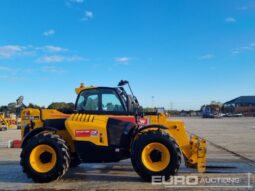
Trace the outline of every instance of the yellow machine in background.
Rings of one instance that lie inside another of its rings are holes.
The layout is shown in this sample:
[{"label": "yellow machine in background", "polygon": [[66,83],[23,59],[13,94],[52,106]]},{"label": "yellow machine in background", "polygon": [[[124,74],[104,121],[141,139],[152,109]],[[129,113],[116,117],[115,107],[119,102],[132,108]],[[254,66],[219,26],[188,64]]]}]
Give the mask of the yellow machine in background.
[{"label": "yellow machine in background", "polygon": [[1,112],[0,115],[0,122],[1,128],[2,130],[13,129],[20,129],[21,125],[21,118],[16,118],[16,115],[14,114],[10,114],[10,116],[8,117],[5,116],[4,112]]},{"label": "yellow machine in background", "polygon": [[6,120],[5,115],[3,112],[0,112],[0,131],[2,131],[7,130],[7,129],[9,126],[9,122],[10,121]]},{"label": "yellow machine in background", "polygon": [[21,164],[25,173],[36,182],[48,182],[59,178],[64,175],[70,166],[76,166],[83,162],[115,162],[124,159],[130,158],[135,171],[145,180],[151,180],[151,177],[155,175],[165,176],[166,179],[177,173],[181,162],[181,156],[183,156],[187,167],[197,168],[197,172],[204,172],[206,167],[206,142],[205,140],[193,135],[189,137],[182,121],[172,120],[167,117],[164,113],[151,112],[149,113],[143,112],[136,98],[133,94],[131,89],[131,95],[127,94],[123,86],[127,84],[130,88],[128,81],[121,81],[116,88],[104,87],[87,87],[82,84],[76,91],[78,95],[75,106],[75,110],[73,114],[68,115],[55,110],[45,109],[35,109],[27,108],[23,110],[21,114],[22,120],[22,141]]}]

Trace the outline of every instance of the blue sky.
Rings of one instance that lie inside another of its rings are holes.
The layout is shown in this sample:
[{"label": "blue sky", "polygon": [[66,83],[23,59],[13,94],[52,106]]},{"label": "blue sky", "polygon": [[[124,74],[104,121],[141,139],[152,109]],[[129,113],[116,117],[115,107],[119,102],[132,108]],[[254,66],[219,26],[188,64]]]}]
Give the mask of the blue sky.
[{"label": "blue sky", "polygon": [[255,73],[255,2],[246,0],[239,1],[235,0],[192,0],[188,1],[180,0],[61,0],[31,1],[4,0],[0,2],[0,84],[1,90],[0,105],[5,105],[15,100],[18,96],[23,95],[26,103],[34,103],[46,106],[54,101],[61,101],[74,102],[76,97],[74,90],[82,81],[87,85],[106,86],[115,86],[121,78],[129,80],[135,93],[143,106],[162,106],[175,109],[199,109],[202,104],[208,103],[213,100],[224,102],[241,95],[254,95]]}]

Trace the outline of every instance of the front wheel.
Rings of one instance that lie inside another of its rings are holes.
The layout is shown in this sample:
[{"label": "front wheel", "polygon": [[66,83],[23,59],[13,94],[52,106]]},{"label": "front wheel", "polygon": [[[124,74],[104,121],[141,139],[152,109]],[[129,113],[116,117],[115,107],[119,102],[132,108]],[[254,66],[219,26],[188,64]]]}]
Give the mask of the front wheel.
[{"label": "front wheel", "polygon": [[173,139],[167,134],[161,131],[156,131],[152,131],[144,132],[136,138],[132,146],[131,157],[132,164],[135,170],[141,177],[147,181],[151,181],[152,176],[164,176],[167,181],[171,175],[175,175],[178,171],[181,161],[181,152],[177,144],[174,139]]},{"label": "front wheel", "polygon": [[21,159],[20,163],[23,168],[23,172],[27,174],[28,177],[33,179],[33,181],[38,182],[44,183],[45,182],[49,182],[58,179],[64,175],[68,169],[70,161],[69,150],[67,146],[65,141],[58,135],[50,133],[45,132],[32,137],[30,141],[24,146],[20,155]]}]

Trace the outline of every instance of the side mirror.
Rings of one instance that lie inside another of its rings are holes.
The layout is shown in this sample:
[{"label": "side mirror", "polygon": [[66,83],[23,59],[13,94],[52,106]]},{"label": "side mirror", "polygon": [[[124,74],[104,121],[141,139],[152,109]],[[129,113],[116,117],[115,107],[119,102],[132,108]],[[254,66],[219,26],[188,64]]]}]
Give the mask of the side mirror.
[{"label": "side mirror", "polygon": [[121,80],[118,84],[118,86],[123,86],[129,83],[127,80]]}]

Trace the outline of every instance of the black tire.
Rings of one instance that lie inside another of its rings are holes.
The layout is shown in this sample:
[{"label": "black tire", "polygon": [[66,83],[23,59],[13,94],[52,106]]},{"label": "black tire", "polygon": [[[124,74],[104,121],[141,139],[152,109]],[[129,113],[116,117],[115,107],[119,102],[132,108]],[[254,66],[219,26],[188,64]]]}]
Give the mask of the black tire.
[{"label": "black tire", "polygon": [[[141,134],[136,138],[132,146],[131,155],[131,161],[134,169],[140,176],[142,178],[147,181],[151,181],[152,176],[158,175],[159,176],[164,176],[166,180],[170,178],[170,176],[176,175],[178,171],[181,163],[181,152],[178,145],[173,138],[171,138],[168,134],[161,131],[157,131],[153,130],[154,131],[148,131]],[[164,145],[168,150],[170,154],[170,161],[167,166],[167,167],[160,171],[152,171],[145,167],[142,160],[142,152],[145,146],[151,143],[160,143]]]},{"label": "black tire", "polygon": [[[63,139],[58,135],[51,133],[47,132],[43,132],[31,138],[31,140],[24,146],[20,155],[21,159],[20,163],[23,169],[23,172],[26,173],[26,174],[28,178],[32,178],[34,182],[37,182],[44,183],[56,180],[62,177],[67,171],[69,167],[70,161],[69,149],[64,139]],[[53,168],[47,172],[39,172],[34,169],[30,163],[30,155],[33,149],[41,145],[46,145],[51,147],[55,152],[56,158],[56,162]]]}]

